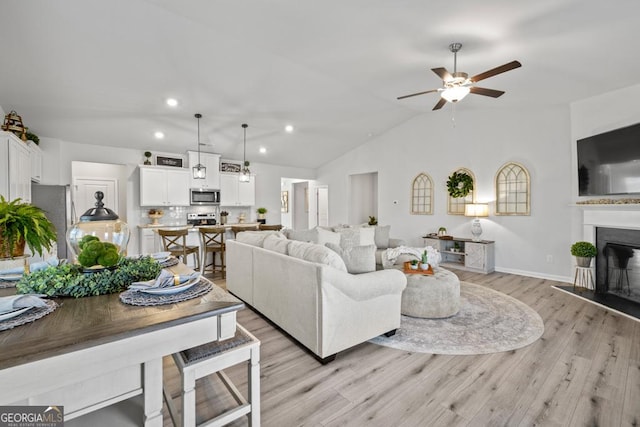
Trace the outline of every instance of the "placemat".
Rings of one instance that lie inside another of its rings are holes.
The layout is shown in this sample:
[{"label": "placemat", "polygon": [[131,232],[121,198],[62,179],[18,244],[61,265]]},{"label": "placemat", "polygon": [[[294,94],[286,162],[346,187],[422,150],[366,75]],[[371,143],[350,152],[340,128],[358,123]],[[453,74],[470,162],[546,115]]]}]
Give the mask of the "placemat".
[{"label": "placemat", "polygon": [[9,288],[15,288],[18,281],[8,281],[0,280],[0,289]]},{"label": "placemat", "polygon": [[50,300],[46,300],[46,307],[37,307],[27,311],[15,317],[0,322],[0,331],[9,329],[25,324],[30,323],[45,316],[46,315],[54,311],[58,306],[57,302]]},{"label": "placemat", "polygon": [[122,292],[119,296],[120,300],[125,304],[141,306],[150,306],[171,304],[195,298],[208,293],[212,288],[212,284],[206,280],[201,279],[198,284],[180,293],[164,295],[156,295],[148,294],[134,290],[129,290]]}]

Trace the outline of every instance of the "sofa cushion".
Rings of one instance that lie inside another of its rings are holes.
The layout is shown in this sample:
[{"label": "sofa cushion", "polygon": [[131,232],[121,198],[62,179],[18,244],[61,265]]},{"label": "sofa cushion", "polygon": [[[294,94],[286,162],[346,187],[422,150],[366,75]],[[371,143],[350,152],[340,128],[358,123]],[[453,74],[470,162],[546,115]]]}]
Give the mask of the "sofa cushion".
[{"label": "sofa cushion", "polygon": [[366,245],[352,246],[347,248],[343,248],[337,245],[331,243],[327,243],[326,246],[340,256],[346,266],[347,272],[354,274],[371,272],[376,270],[376,261],[375,259],[376,245]]},{"label": "sofa cushion", "polygon": [[284,235],[273,234],[268,236],[264,239],[263,245],[264,249],[271,250],[275,252],[280,253],[284,255],[288,255],[288,246],[290,242]]},{"label": "sofa cushion", "polygon": [[272,231],[245,231],[241,232],[236,235],[235,239],[239,242],[245,243],[254,246],[263,247],[263,245],[265,238],[271,235],[281,235],[284,239],[284,235],[278,231]]},{"label": "sofa cushion", "polygon": [[341,257],[335,252],[324,246],[307,242],[293,241],[289,241],[288,251],[290,256],[311,262],[327,265],[342,271],[347,272],[347,268]]},{"label": "sofa cushion", "polygon": [[374,238],[375,232],[374,228],[352,228],[338,229],[337,231],[341,236],[340,246],[344,249],[351,247],[358,246],[362,246],[375,245],[375,240]]},{"label": "sofa cushion", "polygon": [[310,229],[308,230],[288,230],[286,237],[291,240],[318,243],[318,229]]}]

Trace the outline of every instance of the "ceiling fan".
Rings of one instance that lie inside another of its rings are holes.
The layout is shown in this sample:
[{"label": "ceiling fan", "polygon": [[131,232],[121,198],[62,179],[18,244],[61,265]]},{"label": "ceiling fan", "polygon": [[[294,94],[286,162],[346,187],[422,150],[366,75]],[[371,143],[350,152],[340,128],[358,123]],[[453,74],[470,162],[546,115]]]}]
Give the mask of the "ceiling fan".
[{"label": "ceiling fan", "polygon": [[470,93],[497,98],[506,92],[497,90],[484,88],[475,86],[475,83],[516,68],[521,67],[521,63],[517,61],[513,61],[498,67],[489,70],[469,78],[467,73],[457,71],[457,53],[462,47],[462,43],[453,43],[448,46],[450,50],[454,55],[454,73],[449,73],[444,67],[438,68],[433,68],[432,71],[438,75],[443,81],[443,87],[438,89],[434,89],[402,96],[396,98],[399,100],[411,97],[435,92],[439,93],[441,97],[432,110],[436,110],[440,109],[448,102],[454,103],[463,99],[466,95]]}]

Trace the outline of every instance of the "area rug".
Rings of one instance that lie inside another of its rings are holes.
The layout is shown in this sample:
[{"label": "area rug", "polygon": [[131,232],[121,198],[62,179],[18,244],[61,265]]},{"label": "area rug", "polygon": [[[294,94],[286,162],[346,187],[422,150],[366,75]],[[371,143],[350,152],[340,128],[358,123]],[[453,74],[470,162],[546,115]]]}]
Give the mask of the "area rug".
[{"label": "area rug", "polygon": [[443,319],[424,319],[402,315],[401,326],[393,337],[380,336],[368,341],[373,343],[406,351],[437,354],[460,355],[486,354],[507,351],[527,346],[538,339],[544,331],[544,324],[537,312],[518,300],[489,288],[461,281],[461,307],[459,313],[451,317]]}]

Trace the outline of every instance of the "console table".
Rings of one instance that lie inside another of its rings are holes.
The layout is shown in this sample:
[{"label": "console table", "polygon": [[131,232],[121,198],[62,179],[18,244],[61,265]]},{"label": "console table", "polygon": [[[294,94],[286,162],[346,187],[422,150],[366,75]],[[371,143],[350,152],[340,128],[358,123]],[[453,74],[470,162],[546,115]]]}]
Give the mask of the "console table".
[{"label": "console table", "polygon": [[439,251],[442,258],[441,265],[467,270],[481,272],[486,274],[494,271],[495,266],[494,241],[485,240],[477,241],[467,238],[440,239],[436,237],[423,237],[425,246],[429,246],[433,247]]},{"label": "console table", "polygon": [[[162,412],[162,358],[185,349],[234,336],[236,327],[236,311],[244,307],[242,302],[219,301],[209,295],[170,305],[136,307],[123,304],[117,294],[80,298],[58,298],[59,306],[54,312],[32,323],[0,332],[0,405],[63,405],[66,421],[138,395],[142,396],[144,403],[144,414],[138,425],[162,427],[163,423]],[[15,294],[15,289],[0,289],[0,296]],[[179,264],[174,271],[187,268]]]}]

